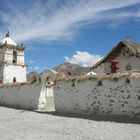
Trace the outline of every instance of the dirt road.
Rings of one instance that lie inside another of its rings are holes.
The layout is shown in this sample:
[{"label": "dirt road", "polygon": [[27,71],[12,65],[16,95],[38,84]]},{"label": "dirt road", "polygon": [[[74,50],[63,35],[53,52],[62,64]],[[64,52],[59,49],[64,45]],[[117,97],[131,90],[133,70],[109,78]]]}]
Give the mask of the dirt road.
[{"label": "dirt road", "polygon": [[138,124],[131,124],[119,123],[111,122],[97,121],[85,119],[68,117],[57,116],[49,114],[42,114],[35,112],[21,110],[11,109],[3,107],[0,107],[0,140],[140,140],[140,125]]}]

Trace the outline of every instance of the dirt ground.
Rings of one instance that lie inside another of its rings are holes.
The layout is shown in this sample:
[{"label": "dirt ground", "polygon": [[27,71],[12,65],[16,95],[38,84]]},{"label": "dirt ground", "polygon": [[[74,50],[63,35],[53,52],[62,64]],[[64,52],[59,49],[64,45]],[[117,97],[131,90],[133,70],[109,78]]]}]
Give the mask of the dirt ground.
[{"label": "dirt ground", "polygon": [[119,123],[103,121],[97,121],[85,119],[70,117],[66,117],[58,116],[51,114],[44,113],[40,113],[29,111],[19,110],[2,107],[0,107],[0,140],[140,140],[140,126],[139,124]]}]

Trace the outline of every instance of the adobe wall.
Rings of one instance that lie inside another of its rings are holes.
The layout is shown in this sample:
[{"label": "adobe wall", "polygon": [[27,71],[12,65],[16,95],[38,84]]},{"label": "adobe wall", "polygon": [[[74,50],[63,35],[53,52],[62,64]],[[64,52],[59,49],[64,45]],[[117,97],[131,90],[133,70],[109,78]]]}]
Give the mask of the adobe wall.
[{"label": "adobe wall", "polygon": [[121,74],[117,74],[100,76],[88,77],[75,78],[63,79],[59,79],[54,87],[54,94],[55,108],[57,112],[62,112],[81,114],[88,114],[93,116],[95,115],[120,116],[139,117],[140,115],[140,73],[125,73]]},{"label": "adobe wall", "polygon": [[37,109],[38,105],[38,100],[39,98],[42,85],[41,83],[37,81],[38,82],[33,83],[29,82],[23,83],[10,84],[6,84],[0,85],[0,104],[1,106],[5,106],[17,108],[30,110]]}]

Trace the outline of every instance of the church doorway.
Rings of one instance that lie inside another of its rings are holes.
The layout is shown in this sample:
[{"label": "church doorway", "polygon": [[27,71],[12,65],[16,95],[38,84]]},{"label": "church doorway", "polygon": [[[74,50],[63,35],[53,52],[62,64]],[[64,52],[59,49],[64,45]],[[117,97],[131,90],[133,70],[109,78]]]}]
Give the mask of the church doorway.
[{"label": "church doorway", "polygon": [[45,81],[42,87],[39,98],[38,103],[38,111],[45,112],[50,112],[55,111],[54,103],[54,99],[53,88],[54,83],[51,77],[49,76],[48,76]]}]

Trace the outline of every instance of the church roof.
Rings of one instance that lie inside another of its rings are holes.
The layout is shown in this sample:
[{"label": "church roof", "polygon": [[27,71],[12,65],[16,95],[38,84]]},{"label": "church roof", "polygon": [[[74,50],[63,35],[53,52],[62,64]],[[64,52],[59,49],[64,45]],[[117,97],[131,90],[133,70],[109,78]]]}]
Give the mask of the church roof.
[{"label": "church roof", "polygon": [[7,44],[15,46],[17,46],[17,43],[14,41],[9,37],[6,37],[0,41],[0,44]]},{"label": "church roof", "polygon": [[21,46],[19,45],[14,41],[10,38],[9,33],[10,32],[8,32],[5,37],[5,38],[0,41],[0,46],[2,47],[13,48],[21,50],[24,50],[25,46],[24,48],[21,44]]},{"label": "church roof", "polygon": [[140,45],[136,44],[136,43],[124,40],[122,41],[121,41],[117,44],[118,45],[113,48],[112,49],[105,57],[98,62],[92,67],[93,69],[97,67],[103,63],[107,61],[109,61],[115,58],[120,54],[122,49],[126,47],[128,47],[137,51],[136,52],[139,56],[140,52]]},{"label": "church roof", "polygon": [[7,33],[6,34],[5,38],[0,41],[0,44],[7,44],[15,46],[17,46],[17,43],[10,38],[9,32]]}]

